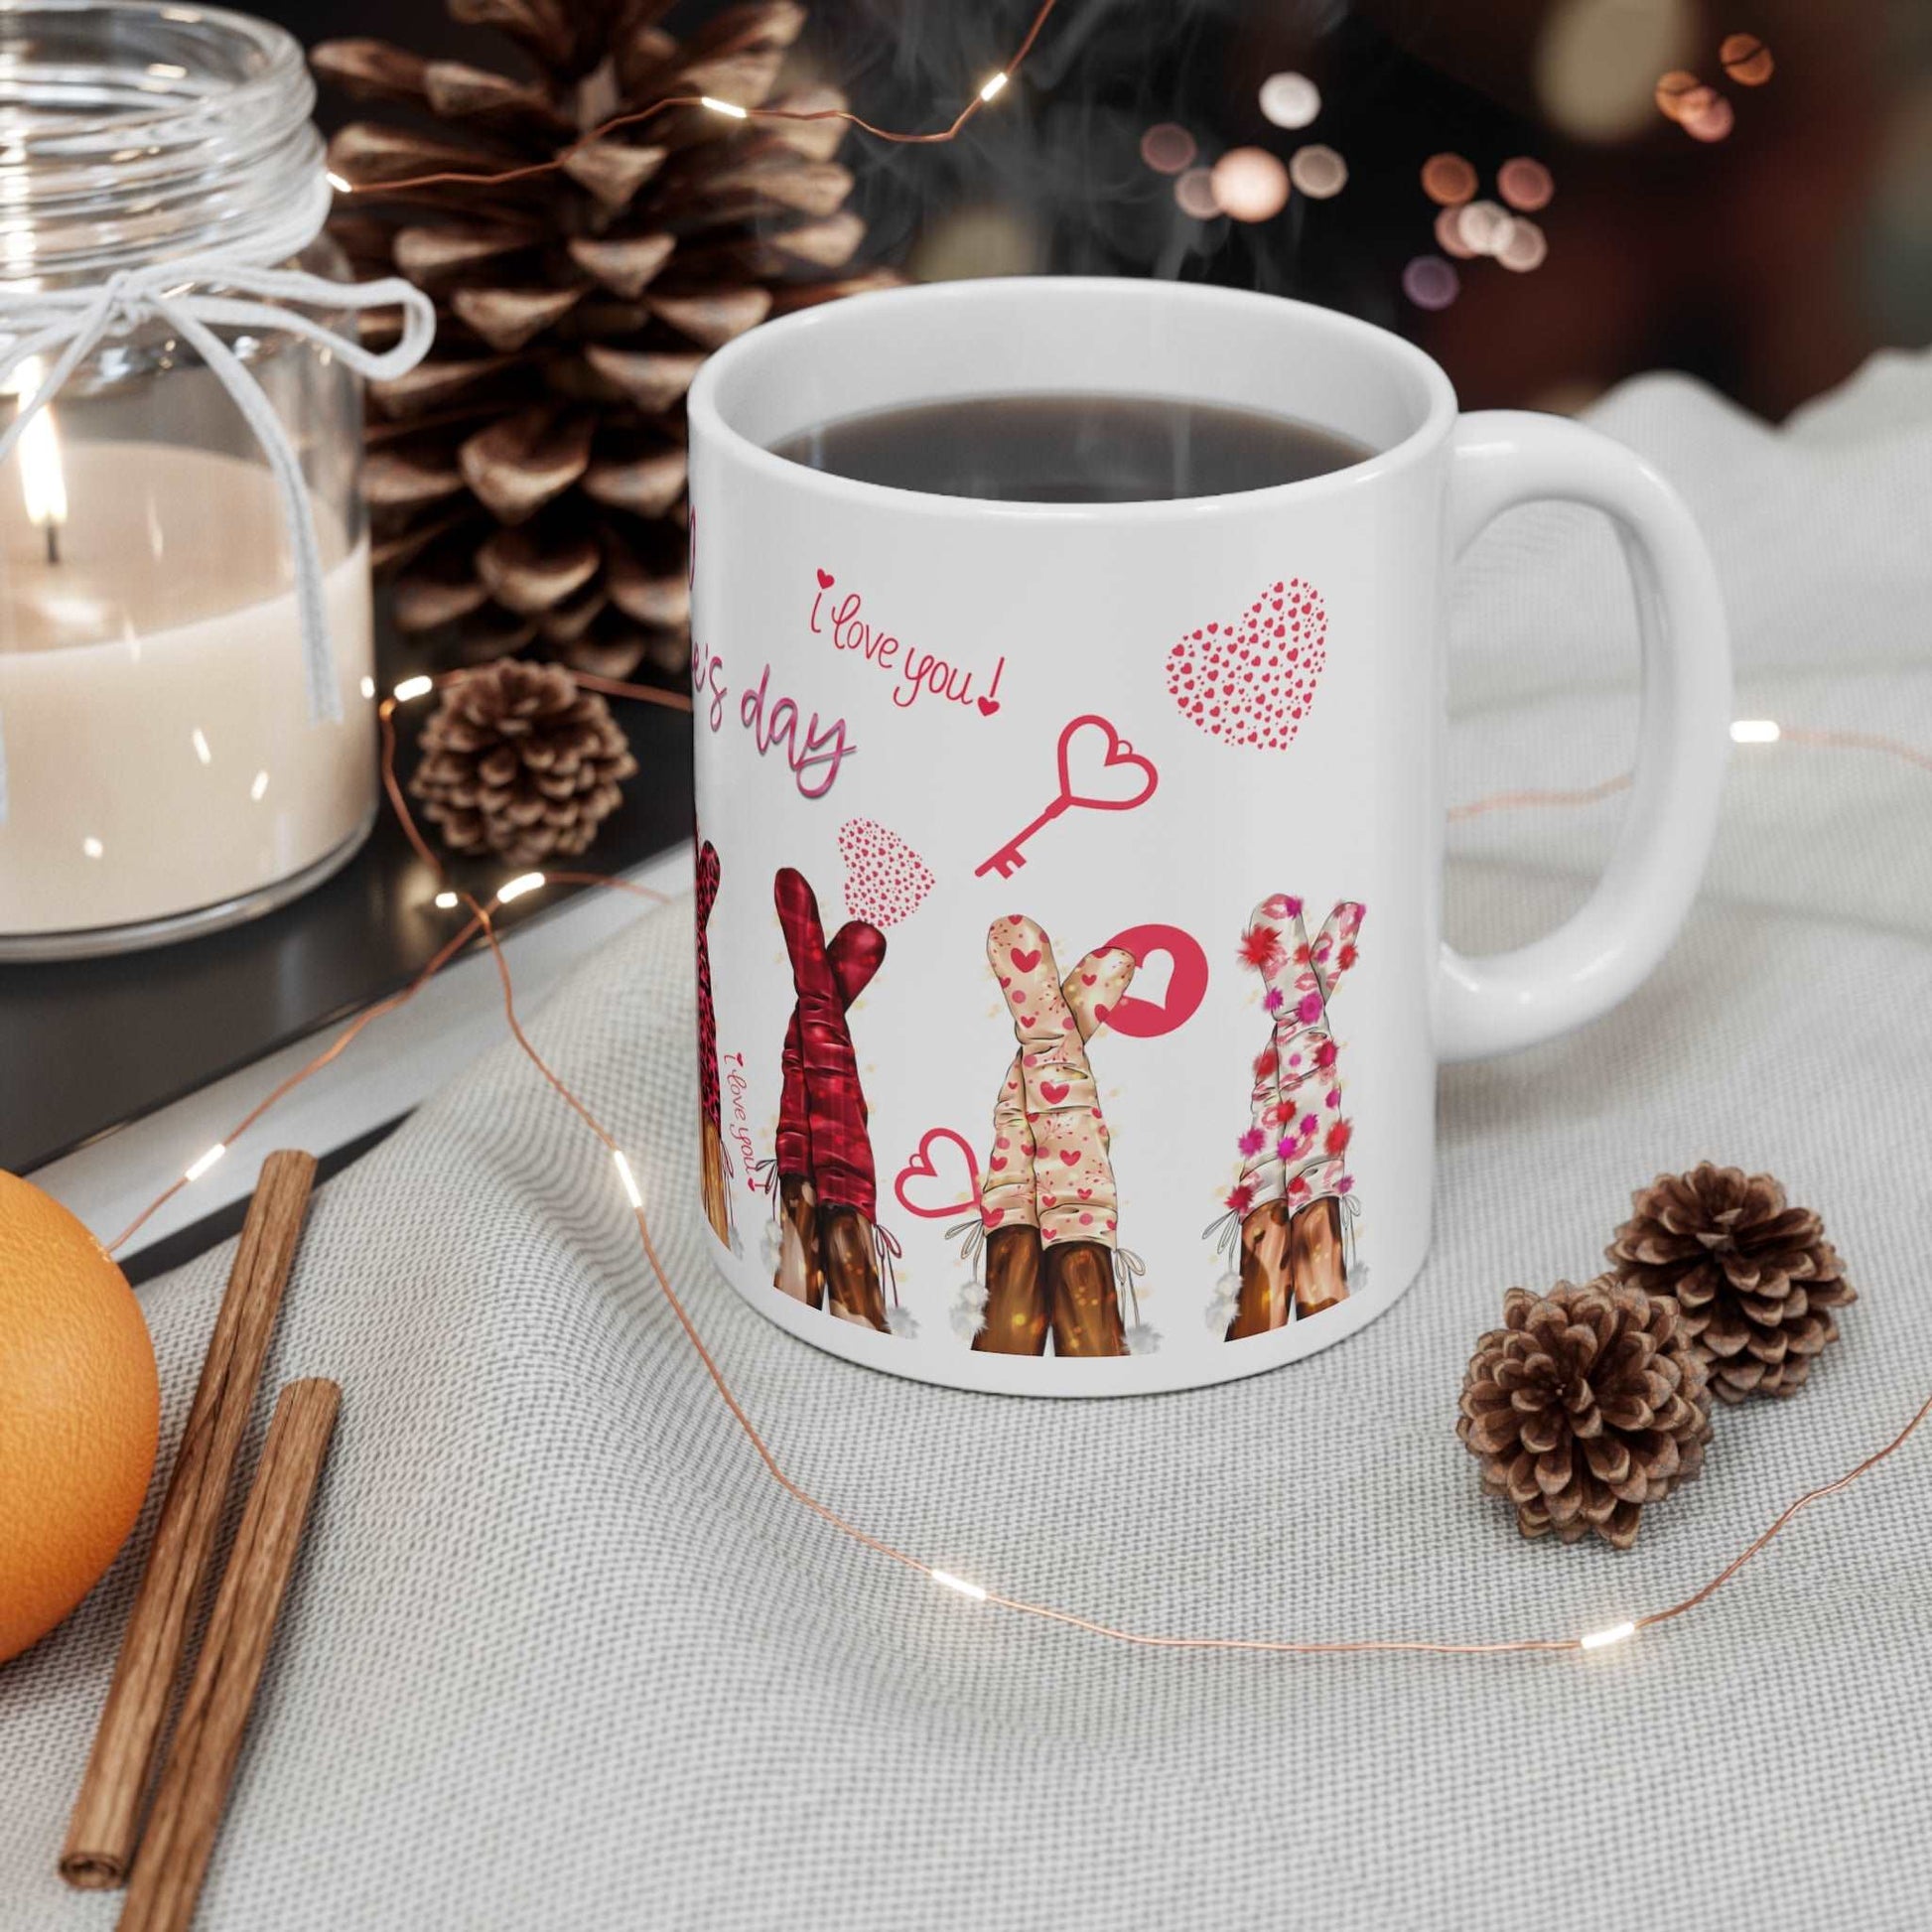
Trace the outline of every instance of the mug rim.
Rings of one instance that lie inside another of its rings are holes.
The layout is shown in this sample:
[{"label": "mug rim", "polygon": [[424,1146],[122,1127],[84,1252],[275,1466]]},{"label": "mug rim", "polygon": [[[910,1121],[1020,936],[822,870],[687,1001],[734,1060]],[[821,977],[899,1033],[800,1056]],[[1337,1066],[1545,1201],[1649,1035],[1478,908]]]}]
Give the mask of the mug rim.
[{"label": "mug rim", "polygon": [[[944,515],[1103,523],[1195,517],[1225,512],[1230,505],[1290,504],[1368,484],[1415,463],[1447,437],[1460,408],[1446,370],[1415,344],[1375,324],[1305,301],[1254,291],[1126,277],[1052,275],[978,278],[864,291],[754,327],[706,358],[689,392],[686,409],[694,447],[702,437],[765,478],[849,503]],[[727,420],[718,392],[747,366],[791,351],[819,334],[855,327],[884,310],[1028,303],[1047,291],[1106,302],[1133,301],[1200,310],[1269,307],[1283,312],[1282,326],[1325,333],[1355,348],[1377,355],[1420,380],[1429,401],[1421,423],[1386,449],[1317,476],[1255,488],[1198,496],[1088,503],[1030,501],[953,495],[850,479],[782,457]]]}]

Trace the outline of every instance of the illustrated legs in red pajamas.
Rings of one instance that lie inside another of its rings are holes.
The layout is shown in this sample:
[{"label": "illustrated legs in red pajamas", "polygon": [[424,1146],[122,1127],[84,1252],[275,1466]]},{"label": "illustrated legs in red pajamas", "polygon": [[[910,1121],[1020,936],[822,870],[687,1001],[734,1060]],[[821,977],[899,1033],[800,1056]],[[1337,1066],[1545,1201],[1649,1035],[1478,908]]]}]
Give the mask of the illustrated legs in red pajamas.
[{"label": "illustrated legs in red pajamas", "polygon": [[797,1000],[784,1040],[781,1101],[776,1150],[782,1228],[776,1287],[812,1307],[826,1305],[836,1316],[887,1332],[888,1323],[876,1250],[876,1178],[867,1125],[869,1117],[845,1013],[883,963],[887,942],[875,926],[849,921],[827,944],[815,896],[801,875],[787,867],[774,880],[774,899],[789,954]]}]

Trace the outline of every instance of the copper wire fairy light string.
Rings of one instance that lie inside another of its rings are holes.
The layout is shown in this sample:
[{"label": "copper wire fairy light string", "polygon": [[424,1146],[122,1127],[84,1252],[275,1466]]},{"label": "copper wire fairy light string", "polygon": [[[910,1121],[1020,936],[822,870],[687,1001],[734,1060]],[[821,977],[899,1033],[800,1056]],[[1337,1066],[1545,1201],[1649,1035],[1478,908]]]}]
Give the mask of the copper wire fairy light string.
[{"label": "copper wire fairy light string", "polygon": [[[439,948],[403,988],[359,1013],[322,1051],[281,1080],[192,1167],[144,1208],[106,1247],[116,1253],[156,1213],[211,1165],[210,1156],[224,1151],[286,1095],[339,1058],[369,1025],[409,1004],[419,991],[464,949],[483,927],[485,916],[477,908],[469,922]],[[441,879],[448,877],[441,857],[423,840],[394,778],[393,712],[396,700],[390,698],[378,710],[384,741],[381,766],[384,785],[404,833],[417,854]],[[688,712],[691,702],[675,693],[579,672],[577,683],[603,693]],[[546,871],[545,883],[597,887],[622,891],[658,903],[669,902],[666,895],[638,883],[598,873]],[[460,670],[427,680],[424,689],[435,689],[468,674]]]},{"label": "copper wire fairy light string", "polygon": [[[235,1139],[289,1091],[338,1057],[373,1019],[401,1007],[479,932],[492,954],[510,1035],[541,1076],[601,1142],[620,1170],[651,1275],[717,1393],[769,1476],[785,1493],[850,1541],[966,1596],[1017,1614],[1131,1646],[1171,1650],[1309,1655],[1387,1653],[1469,1656],[1586,1652],[1626,1639],[1696,1609],[1732,1580],[1810,1505],[1855,1483],[1904,1446],[1932,1414],[1930,1395],[1893,1438],[1846,1472],[1799,1495],[1747,1546],[1699,1588],[1671,1604],[1585,1635],[1460,1642],[1414,1638],[1288,1639],[1136,1630],[981,1586],[935,1567],[850,1521],[789,1473],[757,1427],[693,1320],[656,1248],[640,1193],[621,1146],[531,1042],[516,1012],[512,979],[487,905],[466,890],[456,895],[472,913],[464,927],[436,953],[406,989],[360,1016],[328,1049],[276,1086],[229,1134]],[[1880,752],[1932,771],[1932,758],[1910,746],[1877,735],[1769,726],[1755,742],[1780,739],[1791,744]],[[395,773],[394,696],[379,705],[384,789],[412,847],[441,878],[443,862],[422,837]],[[584,677],[580,681],[610,694],[690,710],[685,697],[608,679]],[[544,881],[623,889],[663,901],[666,896],[606,874],[543,874]],[[1541,802],[1579,802],[1607,794],[1613,783],[1575,793],[1514,794]],[[186,1175],[168,1187],[112,1245],[116,1249],[162,1204],[188,1183]],[[470,674],[457,670],[415,684],[417,695]]]},{"label": "copper wire fairy light string", "polygon": [[680,108],[701,108],[736,120],[803,122],[840,121],[888,144],[909,146],[940,145],[954,141],[972,119],[1002,91],[1028,58],[1059,0],[1042,0],[1021,44],[1007,62],[993,72],[948,125],[941,129],[917,134],[884,128],[845,108],[793,109],[744,105],[706,94],[672,95],[604,120],[547,160],[494,171],[442,170],[408,177],[352,182],[336,173],[330,177],[341,192],[390,195],[438,185],[500,186],[561,172],[580,151],[622,129],[638,126],[665,112]]}]

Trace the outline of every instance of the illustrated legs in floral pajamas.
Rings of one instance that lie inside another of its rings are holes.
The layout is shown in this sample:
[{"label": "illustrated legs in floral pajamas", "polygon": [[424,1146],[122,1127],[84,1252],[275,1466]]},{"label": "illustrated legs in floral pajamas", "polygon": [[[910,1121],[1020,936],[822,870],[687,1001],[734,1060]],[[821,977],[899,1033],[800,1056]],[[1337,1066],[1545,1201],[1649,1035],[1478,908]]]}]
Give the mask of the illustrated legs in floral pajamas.
[{"label": "illustrated legs in floral pajamas", "polygon": [[775,876],[774,898],[789,954],[797,1000],[785,1037],[776,1157],[782,1229],[775,1287],[814,1308],[828,1301],[832,1314],[883,1331],[889,1330],[876,1251],[876,1177],[867,1126],[868,1114],[845,1011],[875,975],[885,956],[885,939],[876,927],[861,921],[847,922],[827,945],[815,897],[801,875],[787,867]]},{"label": "illustrated legs in floral pajamas", "polygon": [[1332,1307],[1347,1297],[1343,1213],[1354,1184],[1345,1160],[1353,1128],[1342,1110],[1342,1087],[1328,1005],[1355,959],[1364,908],[1354,901],[1338,902],[1312,940],[1308,937],[1301,899],[1276,894],[1257,906],[1242,940],[1242,959],[1262,975],[1273,1026],[1268,1043],[1255,1062],[1250,1125],[1240,1140],[1243,1173],[1227,1203],[1240,1220],[1240,1288],[1227,1340],[1270,1331]]},{"label": "illustrated legs in floral pajamas", "polygon": [[982,1181],[981,1220],[986,1236],[986,1304],[982,1327],[971,1345],[980,1352],[1041,1355],[1050,1335],[1056,1355],[1117,1356],[1128,1352],[1115,1272],[1118,1204],[1105,1125],[1085,1047],[1123,995],[1136,967],[1132,955],[1116,947],[1089,954],[1062,978],[1047,936],[1035,921],[1017,915],[995,921],[988,933],[987,954],[1014,1024],[1018,1047],[995,1104],[994,1141]]}]

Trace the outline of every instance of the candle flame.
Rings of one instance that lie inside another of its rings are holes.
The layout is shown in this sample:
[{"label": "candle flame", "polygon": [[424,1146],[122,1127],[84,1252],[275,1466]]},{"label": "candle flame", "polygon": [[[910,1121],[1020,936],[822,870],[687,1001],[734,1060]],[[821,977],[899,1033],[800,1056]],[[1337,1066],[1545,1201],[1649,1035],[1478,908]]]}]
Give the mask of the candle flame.
[{"label": "candle flame", "polygon": [[[59,436],[52,405],[42,407],[27,424],[18,446],[23,497],[29,521],[38,531],[57,532],[68,520],[69,507]],[[6,391],[23,401],[40,390],[45,377],[45,366],[40,356],[29,356],[18,365]]]}]

